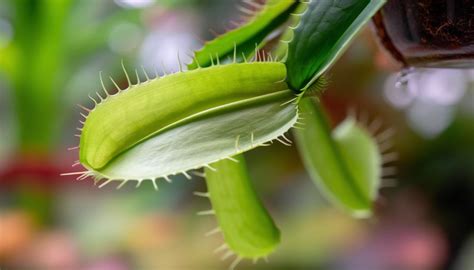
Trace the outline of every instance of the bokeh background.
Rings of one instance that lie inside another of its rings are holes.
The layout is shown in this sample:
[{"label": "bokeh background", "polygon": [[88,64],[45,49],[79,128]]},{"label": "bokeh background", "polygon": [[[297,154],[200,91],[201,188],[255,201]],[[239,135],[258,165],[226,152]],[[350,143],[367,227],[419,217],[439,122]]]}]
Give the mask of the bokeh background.
[{"label": "bokeh background", "polygon": [[[122,59],[130,70],[143,67],[152,74],[155,68],[161,73],[178,70],[177,54],[185,62],[190,59],[186,54],[200,47],[203,42],[232,27],[230,20],[240,20],[237,1],[225,0],[1,0],[0,5],[0,269],[93,270],[161,269],[226,269],[231,260],[222,262],[212,251],[222,243],[221,236],[204,237],[217,224],[213,217],[197,217],[196,212],[210,208],[208,200],[191,195],[195,191],[206,191],[202,178],[187,179],[176,177],[171,185],[161,181],[157,193],[148,182],[135,189],[131,184],[117,191],[112,185],[100,189],[89,180],[78,182],[72,177],[59,177],[60,173],[78,170],[71,167],[77,158],[77,151],[67,149],[78,144],[78,138],[74,136],[80,118],[78,104],[92,107],[92,102],[87,96],[100,89],[99,72],[112,76],[124,89],[126,81],[120,67]],[[255,186],[282,232],[282,244],[266,263],[241,262],[239,269],[429,270],[434,269],[474,270],[474,70],[417,69],[401,79],[399,66],[379,47],[371,29],[367,27],[330,73],[330,86],[323,99],[334,124],[340,122],[352,107],[361,120],[368,123],[380,118],[384,127],[394,129],[393,144],[399,158],[388,166],[397,168],[396,176],[385,182],[376,205],[376,216],[367,220],[355,220],[326,202],[306,173],[294,147],[276,145],[255,150],[246,155]]]}]

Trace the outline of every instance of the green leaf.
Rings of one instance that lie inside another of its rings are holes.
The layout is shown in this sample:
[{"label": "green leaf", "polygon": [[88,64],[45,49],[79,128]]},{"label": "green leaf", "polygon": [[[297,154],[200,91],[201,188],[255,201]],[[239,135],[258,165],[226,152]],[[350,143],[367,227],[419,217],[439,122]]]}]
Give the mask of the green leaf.
[{"label": "green leaf", "polygon": [[348,118],[331,133],[330,129],[325,116],[319,105],[309,98],[303,98],[300,103],[300,111],[304,116],[305,129],[295,130],[296,140],[306,168],[314,181],[331,201],[349,211],[355,216],[365,216],[370,215],[372,208],[372,203],[376,198],[380,183],[381,163],[381,156],[377,144],[367,131],[355,122],[353,118]]},{"label": "green leaf", "polygon": [[298,1],[294,0],[270,0],[251,20],[242,26],[226,33],[205,44],[201,50],[195,52],[195,57],[192,63],[188,65],[188,69],[196,69],[199,65],[203,67],[210,66],[212,61],[216,61],[216,58],[223,59],[227,57],[233,58],[235,52],[235,57],[242,58],[242,53],[247,57],[255,51],[255,47],[259,45],[269,34],[286,21],[293,10],[297,7]]},{"label": "green leaf", "polygon": [[297,111],[295,105],[287,102],[294,98],[294,94],[283,81],[286,71],[285,66],[280,63],[246,63],[210,67],[171,75],[139,84],[106,99],[92,110],[87,117],[81,134],[80,151],[80,161],[93,175],[111,180],[125,180],[130,179],[140,180],[160,178],[198,168],[205,165],[254,148],[276,138],[293,126],[297,118]]},{"label": "green leaf", "polygon": [[256,258],[263,257],[271,253],[276,247],[280,241],[280,233],[267,211],[258,197],[249,179],[244,159],[240,157],[236,157],[237,162],[229,160],[224,160],[211,165],[216,171],[206,168],[206,180],[211,202],[221,230],[228,248],[240,257],[247,258]]},{"label": "green leaf", "polygon": [[385,2],[385,0],[313,0],[308,3],[308,7],[304,13],[298,26],[294,28],[294,34],[288,48],[288,55],[286,63],[288,70],[288,82],[291,88],[298,91],[307,89],[340,57],[351,41],[364,25],[377,11]]}]

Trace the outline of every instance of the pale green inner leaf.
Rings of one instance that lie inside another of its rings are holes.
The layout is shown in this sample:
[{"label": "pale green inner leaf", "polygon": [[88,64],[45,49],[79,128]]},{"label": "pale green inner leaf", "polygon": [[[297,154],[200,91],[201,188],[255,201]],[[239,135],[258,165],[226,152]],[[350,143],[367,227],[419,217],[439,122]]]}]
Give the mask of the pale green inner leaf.
[{"label": "pale green inner leaf", "polygon": [[240,110],[227,112],[195,121],[161,133],[135,146],[112,161],[104,168],[100,170],[99,174],[110,179],[152,179],[175,174],[189,170],[199,168],[206,164],[252,149],[268,141],[273,140],[292,127],[297,119],[297,112],[294,104],[288,104],[282,107],[282,99],[270,103],[244,108]]}]

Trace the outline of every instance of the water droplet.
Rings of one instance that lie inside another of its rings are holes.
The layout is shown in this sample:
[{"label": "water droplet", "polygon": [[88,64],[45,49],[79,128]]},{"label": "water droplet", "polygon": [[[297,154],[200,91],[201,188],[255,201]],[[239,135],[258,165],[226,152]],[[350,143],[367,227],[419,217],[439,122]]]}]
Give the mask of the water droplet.
[{"label": "water droplet", "polygon": [[384,94],[387,101],[395,107],[401,109],[407,108],[416,98],[418,94],[418,85],[417,74],[413,68],[409,68],[411,69],[406,69],[397,74],[391,75],[386,81],[384,89]]},{"label": "water droplet", "polygon": [[414,67],[410,67],[404,69],[398,73],[398,77],[396,82],[395,85],[398,88],[408,87],[407,86],[410,79],[410,75],[411,75],[416,72]]}]

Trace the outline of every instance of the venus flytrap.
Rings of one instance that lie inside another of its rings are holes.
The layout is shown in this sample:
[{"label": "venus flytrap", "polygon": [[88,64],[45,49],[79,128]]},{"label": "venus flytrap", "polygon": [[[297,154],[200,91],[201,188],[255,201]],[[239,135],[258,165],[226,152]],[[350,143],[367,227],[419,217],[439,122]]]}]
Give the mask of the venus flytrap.
[{"label": "venus flytrap", "polygon": [[[87,109],[79,147],[81,163],[88,171],[75,173],[81,179],[90,176],[105,180],[101,186],[117,180],[120,187],[132,179],[140,183],[150,179],[157,189],[156,179],[162,178],[168,181],[171,176],[181,173],[189,177],[188,171],[204,167],[208,191],[197,195],[210,198],[213,209],[199,213],[215,215],[220,226],[210,233],[222,232],[225,243],[216,251],[225,252],[222,258],[226,259],[235,254],[232,269],[244,258],[257,259],[269,255],[279,243],[280,233],[252,187],[242,153],[276,140],[289,145],[284,133],[300,122],[304,126],[294,133],[306,167],[313,179],[331,200],[356,216],[370,215],[380,182],[382,157],[377,145],[365,128],[349,118],[333,131],[330,130],[321,107],[312,98],[321,94],[326,82],[323,75],[340,55],[364,24],[383,4],[384,0],[339,0],[317,1],[270,0],[249,22],[209,42],[195,54],[193,62],[187,66],[189,70],[137,83],[116,94],[102,97],[93,109]],[[287,38],[275,52],[284,62],[274,61],[271,54],[264,58],[258,57],[260,48],[267,45],[267,36],[291,17],[294,23],[283,36]],[[300,111],[305,114],[303,121],[299,116]]]},{"label": "venus flytrap", "polygon": [[[239,61],[245,62],[257,52],[258,43],[262,44],[268,22],[261,23],[262,18],[273,16],[279,17],[287,15],[274,12],[286,13],[298,2],[288,1],[284,3],[275,1],[278,5],[272,4],[270,8],[266,8],[242,30],[238,29],[205,45],[201,51],[195,55],[194,60],[188,67],[192,70],[176,76],[182,76],[184,85],[193,82],[209,90],[185,89],[189,92],[176,92],[177,96],[167,99],[162,97],[160,104],[155,103],[149,106],[163,112],[166,107],[156,105],[162,104],[174,107],[169,101],[177,101],[181,97],[187,97],[195,104],[205,104],[209,107],[213,107],[212,101],[226,102],[231,105],[215,104],[216,112],[206,107],[206,111],[214,113],[194,113],[203,116],[197,122],[181,121],[183,126],[171,131],[171,135],[161,134],[149,141],[162,141],[160,145],[174,144],[172,151],[176,156],[172,158],[161,151],[153,152],[151,148],[159,149],[158,144],[145,142],[143,147],[139,146],[117,158],[111,158],[119,153],[118,149],[126,149],[128,144],[133,144],[136,138],[131,138],[116,144],[117,140],[112,140],[111,145],[121,145],[105,151],[93,146],[89,149],[105,153],[103,157],[88,151],[85,146],[94,144],[86,140],[87,134],[98,141],[95,145],[104,145],[94,131],[89,131],[87,126],[97,114],[97,123],[108,119],[109,115],[124,105],[117,101],[116,107],[107,103],[112,101],[114,97],[108,97],[104,103],[103,113],[98,112],[102,105],[98,105],[87,117],[81,140],[81,161],[90,171],[86,174],[108,179],[101,186],[113,181],[121,181],[120,187],[129,179],[136,179],[139,183],[148,179],[154,179],[162,173],[167,180],[171,175],[181,171],[187,176],[186,170],[205,166],[210,196],[214,210],[204,211],[198,214],[215,214],[220,224],[219,228],[210,232],[222,232],[226,243],[227,250],[222,259],[226,259],[231,255],[236,254],[232,268],[243,258],[251,258],[257,260],[270,254],[279,243],[279,232],[274,223],[255,193],[247,176],[243,156],[231,156],[274,140],[287,144],[280,136],[297,122],[297,106],[289,102],[296,97],[285,83],[286,67],[280,63],[235,63]],[[175,91],[175,85],[163,89],[153,80],[147,90],[142,83],[122,93],[125,102],[135,99],[133,103],[140,107],[135,97],[124,94],[135,91],[137,95],[146,95],[146,91],[154,91],[159,95],[164,94],[157,91]],[[144,153],[152,152],[154,156],[139,158],[147,160],[163,158],[149,168],[153,170],[150,175],[143,175],[143,165],[134,153],[144,148]],[[244,30],[248,35],[249,29],[257,33],[252,39],[257,45],[245,40],[246,46],[233,42],[231,47],[225,41],[230,34],[232,40]],[[233,64],[214,67],[214,63],[225,62],[230,47]],[[164,173],[157,170],[160,165],[166,165],[168,171],[174,158],[178,167]],[[196,164],[184,168],[188,155]],[[110,137],[99,124],[90,124],[99,127],[98,133]],[[110,125],[110,131],[115,130],[117,121]],[[186,114],[193,114],[188,105],[185,110]],[[231,187],[235,192],[226,192],[225,187]],[[212,78],[206,79],[202,74],[212,74]],[[214,138],[227,146],[221,148]],[[137,122],[131,119],[124,127]],[[232,212],[221,211],[232,206]],[[199,95],[201,99],[191,96],[193,92]],[[102,167],[107,161],[112,159],[112,163]],[[179,82],[179,78],[170,78],[170,80]],[[220,69],[229,70],[221,74]],[[131,131],[130,136],[139,135]],[[175,141],[180,143],[181,147],[176,146]],[[224,50],[214,50],[224,46]],[[206,96],[207,91],[214,95]],[[144,115],[141,111],[135,115]],[[129,157],[130,162],[123,162]],[[224,135],[226,129],[230,134]],[[129,135],[120,134],[123,138]],[[233,114],[231,106],[236,110]],[[224,160],[209,164],[220,159]],[[160,123],[164,122],[162,117]]]},{"label": "venus flytrap", "polygon": [[257,147],[269,141],[276,139],[293,126],[297,119],[297,107],[287,102],[295,97],[284,81],[286,69],[282,63],[264,62],[266,63],[238,63],[199,69],[170,75],[134,85],[115,95],[109,95],[94,107],[86,117],[81,136],[80,149],[80,163],[89,170],[86,174],[111,181],[146,180],[164,178],[193,169],[198,169],[208,164]]},{"label": "venus flytrap", "polygon": [[370,216],[373,202],[376,198],[380,182],[381,158],[377,143],[364,128],[358,124],[352,117],[348,118],[332,132],[320,104],[309,98],[305,98],[300,103],[300,109],[304,117],[305,128],[294,131],[299,151],[302,156],[305,165],[311,177],[328,198],[334,203],[358,217],[365,217]]}]

